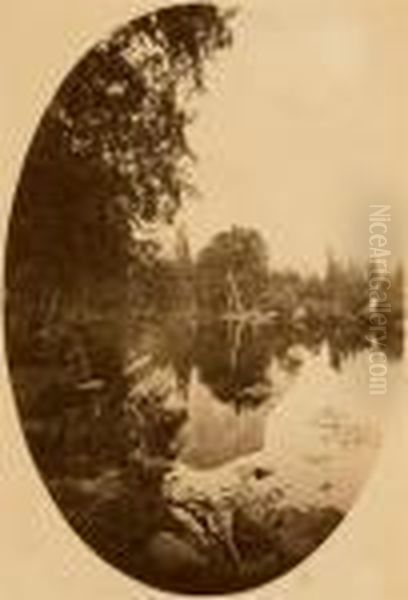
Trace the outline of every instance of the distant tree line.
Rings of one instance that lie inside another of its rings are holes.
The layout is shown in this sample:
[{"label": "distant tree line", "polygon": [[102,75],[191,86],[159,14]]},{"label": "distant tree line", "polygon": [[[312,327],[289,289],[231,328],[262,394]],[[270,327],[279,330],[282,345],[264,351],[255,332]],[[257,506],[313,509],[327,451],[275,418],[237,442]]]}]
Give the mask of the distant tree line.
[{"label": "distant tree line", "polygon": [[[270,259],[266,243],[256,230],[234,226],[230,230],[217,234],[200,253],[195,264],[195,278],[196,300],[199,313],[217,318],[227,313],[265,324],[277,323],[315,334],[316,330],[323,330],[326,337],[338,336],[346,348],[352,344],[367,345],[370,326],[370,274],[368,265],[341,260],[328,253],[326,268],[323,274],[302,274],[293,269],[281,268]],[[388,278],[380,282],[380,288],[391,307],[387,317],[388,336],[387,348],[391,354],[402,355],[403,305],[403,270],[401,265],[397,265]]]}]

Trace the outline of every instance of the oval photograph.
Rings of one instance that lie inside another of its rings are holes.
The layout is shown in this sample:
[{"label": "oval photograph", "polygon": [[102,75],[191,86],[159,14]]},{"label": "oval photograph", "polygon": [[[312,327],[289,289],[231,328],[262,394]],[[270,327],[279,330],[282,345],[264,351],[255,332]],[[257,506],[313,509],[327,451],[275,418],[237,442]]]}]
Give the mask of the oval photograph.
[{"label": "oval photograph", "polygon": [[380,170],[393,143],[388,88],[373,65],[382,37],[356,16],[304,9],[300,3],[259,1],[231,7],[208,2],[171,5],[133,20],[93,47],[64,80],[36,130],[19,182],[9,226],[6,263],[6,340],[10,376],[28,449],[50,494],[73,531],[104,561],[126,575],[153,588],[180,594],[226,594],[253,589],[290,572],[318,549],[352,508],[368,475],[385,432],[387,375],[397,369],[403,352],[402,266],[386,247],[392,209],[380,199],[387,172]]}]

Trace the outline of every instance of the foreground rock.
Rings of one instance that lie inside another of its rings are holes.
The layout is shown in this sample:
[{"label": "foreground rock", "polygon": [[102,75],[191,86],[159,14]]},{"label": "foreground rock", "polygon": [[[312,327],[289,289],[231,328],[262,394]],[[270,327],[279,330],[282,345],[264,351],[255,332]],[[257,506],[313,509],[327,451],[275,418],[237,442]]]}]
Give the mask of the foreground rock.
[{"label": "foreground rock", "polygon": [[186,540],[178,536],[174,532],[168,531],[163,531],[158,533],[150,540],[146,550],[147,557],[155,564],[155,568],[163,573],[168,575],[179,576],[183,573],[205,568],[208,562],[206,556],[198,551],[193,545]]},{"label": "foreground rock", "polygon": [[206,565],[206,576],[203,591],[211,591],[211,586],[218,580],[231,591],[268,581],[292,568],[316,549],[326,538],[342,519],[342,514],[333,507],[294,506],[290,504],[267,455],[262,452],[235,461],[219,468],[208,471],[199,471],[178,463],[164,479],[162,493],[174,520],[177,524],[177,545],[182,538],[196,559],[194,567],[200,562]]}]

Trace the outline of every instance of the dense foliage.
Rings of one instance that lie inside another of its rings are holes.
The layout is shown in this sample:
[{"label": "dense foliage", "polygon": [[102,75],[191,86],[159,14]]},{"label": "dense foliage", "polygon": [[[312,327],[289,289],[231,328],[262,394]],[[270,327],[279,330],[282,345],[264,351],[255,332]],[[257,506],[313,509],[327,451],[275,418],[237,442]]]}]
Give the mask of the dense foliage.
[{"label": "dense foliage", "polygon": [[90,52],[66,79],[42,121],[29,153],[17,194],[9,236],[7,268],[7,288],[9,300],[9,325],[14,326],[19,321],[19,338],[31,346],[39,328],[52,328],[58,323],[85,321],[116,312],[114,318],[125,314],[129,303],[147,306],[159,297],[163,300],[174,276],[160,264],[159,245],[150,237],[142,236],[145,228],[170,224],[183,203],[192,192],[191,167],[194,157],[188,142],[188,125],[193,118],[192,97],[205,89],[205,68],[216,52],[232,43],[228,16],[210,4],[194,4],[162,10],[132,22]]}]

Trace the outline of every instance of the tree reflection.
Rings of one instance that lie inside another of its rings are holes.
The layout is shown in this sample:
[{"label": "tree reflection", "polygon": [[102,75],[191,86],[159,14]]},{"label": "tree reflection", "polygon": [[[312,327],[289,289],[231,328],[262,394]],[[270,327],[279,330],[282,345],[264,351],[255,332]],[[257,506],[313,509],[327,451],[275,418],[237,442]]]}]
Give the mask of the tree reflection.
[{"label": "tree reflection", "polygon": [[216,397],[223,402],[234,404],[236,410],[255,408],[270,398],[274,391],[274,384],[270,373],[272,364],[276,361],[279,367],[289,373],[296,373],[302,362],[295,364],[295,359],[291,359],[289,352],[292,345],[290,337],[270,326],[254,326],[250,323],[227,323],[220,321],[202,323],[198,329],[196,345],[195,359],[201,381],[208,386]]},{"label": "tree reflection", "polygon": [[195,358],[200,378],[212,391],[217,398],[224,402],[234,403],[237,408],[245,406],[256,406],[271,394],[271,383],[267,373],[270,362],[269,340],[259,332],[236,324],[232,326],[221,322],[214,322],[199,326],[198,332]]}]

